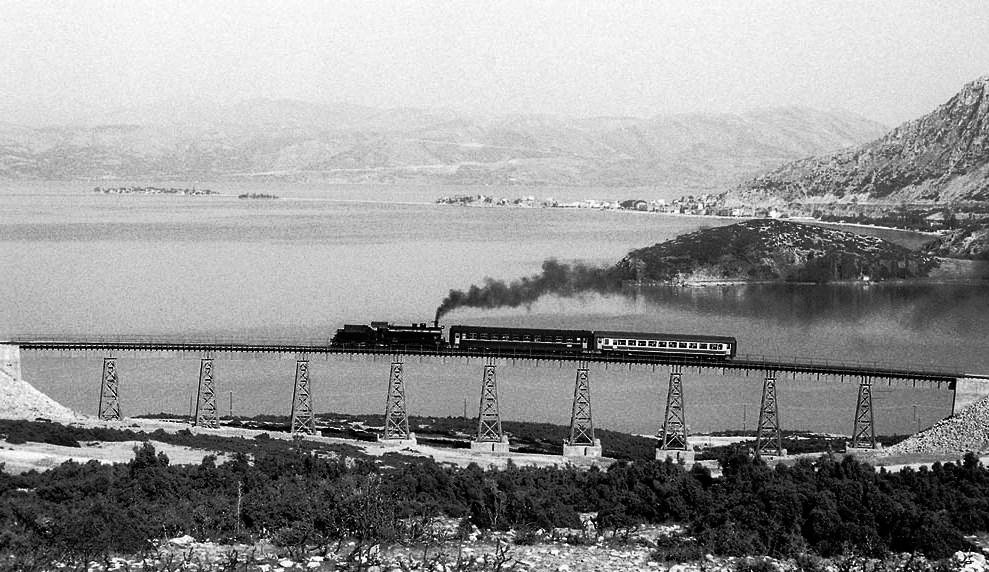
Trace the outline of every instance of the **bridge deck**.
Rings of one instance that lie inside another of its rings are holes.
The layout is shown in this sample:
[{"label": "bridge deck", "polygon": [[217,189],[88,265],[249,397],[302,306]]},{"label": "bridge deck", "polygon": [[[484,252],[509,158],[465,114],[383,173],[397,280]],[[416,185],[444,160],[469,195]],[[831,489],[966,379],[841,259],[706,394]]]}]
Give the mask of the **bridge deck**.
[{"label": "bridge deck", "polygon": [[401,357],[406,356],[421,356],[518,360],[659,365],[674,365],[707,370],[734,371],[772,371],[782,374],[794,374],[857,378],[869,378],[873,380],[902,380],[952,384],[966,374],[959,371],[923,368],[903,368],[891,364],[842,362],[810,359],[770,358],[762,356],[739,356],[731,360],[718,360],[672,355],[622,354],[618,355],[598,352],[576,352],[567,354],[525,349],[484,350],[429,346],[408,346],[381,348],[335,346],[298,342],[276,343],[248,343],[229,341],[172,341],[157,339],[75,340],[14,339],[0,344],[15,345],[26,351],[89,352],[112,354],[127,352],[152,353],[177,353],[201,355],[236,354],[312,356],[338,354],[359,354]]}]

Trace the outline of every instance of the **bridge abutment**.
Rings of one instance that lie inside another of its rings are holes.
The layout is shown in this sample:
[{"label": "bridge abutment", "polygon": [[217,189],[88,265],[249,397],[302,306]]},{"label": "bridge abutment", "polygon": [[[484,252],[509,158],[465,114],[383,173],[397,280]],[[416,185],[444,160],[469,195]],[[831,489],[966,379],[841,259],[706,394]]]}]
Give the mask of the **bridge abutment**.
[{"label": "bridge abutment", "polygon": [[954,383],[952,410],[952,416],[957,415],[967,407],[984,398],[989,397],[989,376],[965,376],[967,377],[958,378]]},{"label": "bridge abutment", "polygon": [[20,346],[12,344],[0,344],[0,370],[17,380],[21,379],[21,367]]}]

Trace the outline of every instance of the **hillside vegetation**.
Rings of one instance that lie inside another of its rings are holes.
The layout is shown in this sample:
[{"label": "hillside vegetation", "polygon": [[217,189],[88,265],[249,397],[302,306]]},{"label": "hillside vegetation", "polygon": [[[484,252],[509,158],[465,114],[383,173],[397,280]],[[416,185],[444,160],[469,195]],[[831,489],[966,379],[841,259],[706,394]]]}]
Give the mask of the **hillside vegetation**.
[{"label": "hillside vegetation", "polygon": [[[232,459],[222,463],[208,456],[197,466],[178,466],[149,444],[136,448],[134,458],[123,465],[67,462],[44,473],[0,474],[0,549],[12,569],[52,569],[55,562],[105,561],[113,554],[138,554],[153,550],[158,540],[187,534],[196,539],[254,542],[266,537],[298,560],[312,553],[329,554],[349,544],[349,558],[374,558],[379,545],[430,541],[427,532],[438,518],[460,519],[466,531],[581,529],[580,513],[593,513],[595,529],[622,535],[644,523],[681,523],[683,532],[664,539],[655,557],[665,560],[698,560],[709,554],[725,556],[764,555],[793,558],[808,552],[827,557],[850,555],[882,557],[891,552],[919,552],[939,559],[970,546],[964,535],[989,529],[989,473],[971,453],[962,462],[897,473],[878,472],[848,456],[840,462],[827,456],[771,468],[737,448],[725,451],[720,459],[724,476],[716,477],[699,465],[689,469],[670,462],[617,462],[606,469],[522,468],[510,464],[503,470],[442,466],[428,459],[387,455],[376,462],[351,457],[344,447],[317,455],[305,441],[227,439],[187,435],[180,437],[192,445],[235,450]],[[49,424],[6,424],[10,433],[44,432]]]},{"label": "hillside vegetation", "polygon": [[759,219],[721,227],[699,230],[653,246],[632,251],[616,265],[615,270],[626,279],[647,282],[698,283],[712,281],[811,281],[907,279],[925,276],[938,264],[933,257],[915,252],[875,237],[867,236],[811,225],[771,219]]}]

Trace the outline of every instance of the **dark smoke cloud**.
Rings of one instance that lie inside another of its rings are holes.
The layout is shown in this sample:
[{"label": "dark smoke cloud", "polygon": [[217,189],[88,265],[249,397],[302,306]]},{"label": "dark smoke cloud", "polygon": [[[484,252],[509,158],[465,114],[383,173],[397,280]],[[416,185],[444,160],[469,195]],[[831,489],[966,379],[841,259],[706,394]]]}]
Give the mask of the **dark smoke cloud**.
[{"label": "dark smoke cloud", "polygon": [[436,310],[436,321],[452,310],[462,307],[489,308],[529,306],[539,298],[549,294],[567,297],[587,293],[605,293],[616,292],[621,289],[621,277],[611,269],[580,264],[571,264],[561,263],[554,259],[543,261],[541,273],[509,282],[487,278],[482,286],[472,285],[468,290],[452,290]]}]

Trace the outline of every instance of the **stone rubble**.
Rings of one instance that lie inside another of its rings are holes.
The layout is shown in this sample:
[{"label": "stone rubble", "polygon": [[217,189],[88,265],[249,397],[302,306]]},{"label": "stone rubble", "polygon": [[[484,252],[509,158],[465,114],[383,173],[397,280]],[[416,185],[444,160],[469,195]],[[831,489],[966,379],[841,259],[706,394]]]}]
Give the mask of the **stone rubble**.
[{"label": "stone rubble", "polygon": [[5,371],[0,370],[0,419],[14,419],[35,420],[39,418],[54,421],[77,421],[83,418],[81,415],[58,403],[22,379],[18,379],[13,377]]},{"label": "stone rubble", "polygon": [[897,444],[885,449],[884,456],[889,455],[936,453],[963,453],[971,451],[977,453],[989,449],[989,396],[974,403],[956,415],[939,421],[929,428]]}]

